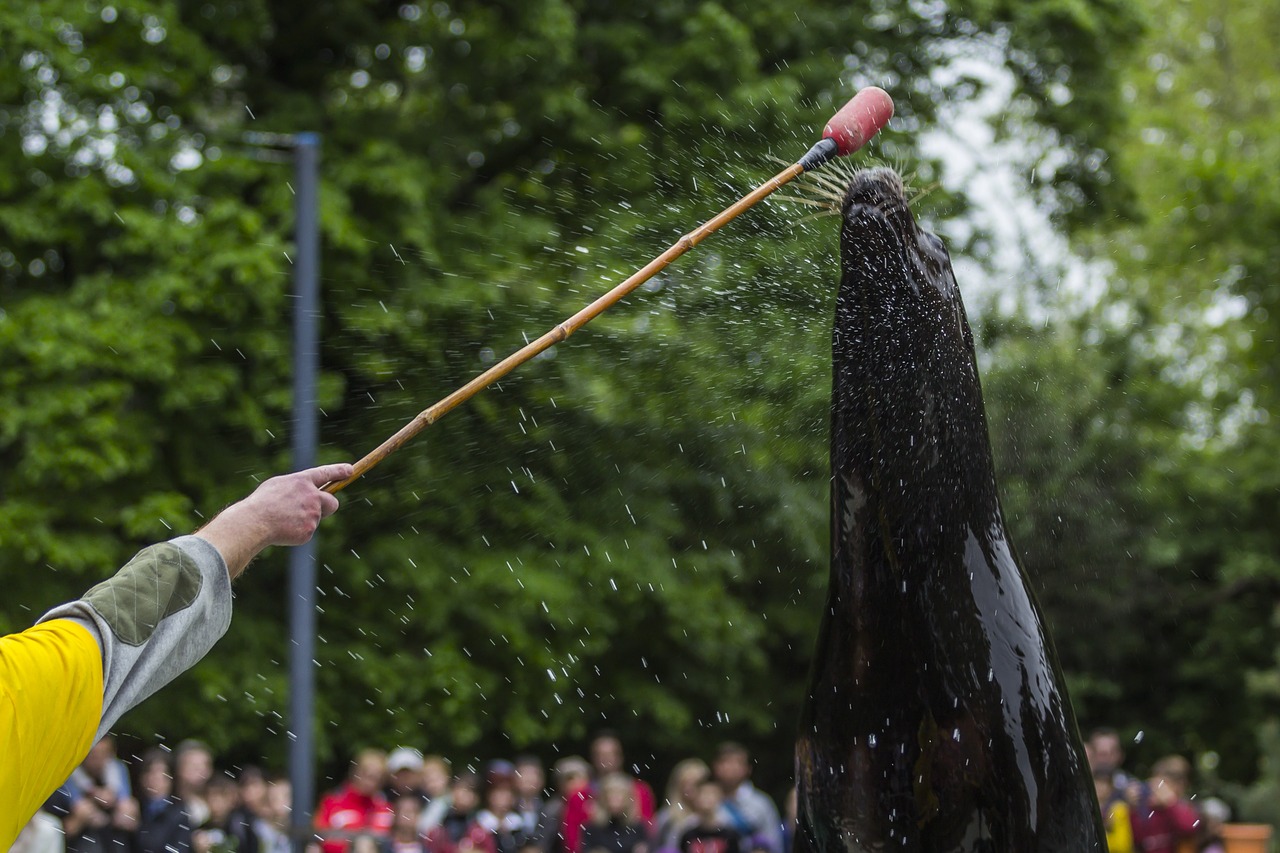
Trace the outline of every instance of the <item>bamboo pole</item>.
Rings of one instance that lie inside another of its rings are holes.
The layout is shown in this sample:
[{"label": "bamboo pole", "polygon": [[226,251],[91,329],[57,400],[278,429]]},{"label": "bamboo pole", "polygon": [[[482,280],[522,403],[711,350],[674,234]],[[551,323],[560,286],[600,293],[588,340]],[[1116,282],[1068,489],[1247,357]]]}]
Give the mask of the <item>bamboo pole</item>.
[{"label": "bamboo pole", "polygon": [[587,306],[543,335],[494,365],[464,385],[421,412],[401,429],[356,463],[351,477],[324,485],[323,490],[335,494],[355,481],[444,415],[520,365],[565,339],[626,296],[713,233],[807,170],[802,160],[788,167],[680,239],[638,271]]}]

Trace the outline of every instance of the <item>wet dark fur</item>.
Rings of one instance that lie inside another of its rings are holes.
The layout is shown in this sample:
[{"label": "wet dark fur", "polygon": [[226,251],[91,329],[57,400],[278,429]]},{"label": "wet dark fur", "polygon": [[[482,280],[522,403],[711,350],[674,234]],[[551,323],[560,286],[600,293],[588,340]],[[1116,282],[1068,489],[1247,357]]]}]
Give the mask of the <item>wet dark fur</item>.
[{"label": "wet dark fur", "polygon": [[833,332],[832,465],[832,558],[828,608],[824,617],[797,746],[799,817],[796,853],[855,853],[863,851],[1035,853],[1039,851],[1105,851],[1104,833],[1069,700],[1045,626],[1006,531],[997,493],[972,337],[946,249],[938,238],[918,228],[903,198],[901,179],[889,169],[857,173],[844,197],[840,285]]}]

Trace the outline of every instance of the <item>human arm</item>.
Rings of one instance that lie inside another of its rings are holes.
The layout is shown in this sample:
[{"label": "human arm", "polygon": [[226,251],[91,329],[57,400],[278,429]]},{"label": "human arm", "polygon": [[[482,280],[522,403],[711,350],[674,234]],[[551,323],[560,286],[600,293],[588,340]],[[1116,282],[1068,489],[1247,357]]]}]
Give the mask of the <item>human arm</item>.
[{"label": "human arm", "polygon": [[185,536],[144,549],[113,577],[89,590],[83,597],[49,611],[29,630],[0,639],[0,784],[0,850],[6,850],[31,813],[69,775],[91,747],[126,712],[201,659],[228,628],[231,616],[231,576],[241,573],[249,560],[268,544],[297,544],[310,538],[319,520],[336,509],[336,501],[318,486],[351,475],[350,465],[331,465],[265,481],[255,492],[218,516],[196,536]]},{"label": "human arm", "polygon": [[336,501],[318,486],[350,473],[350,465],[329,465],[267,480],[246,498],[228,508],[197,533],[145,548],[112,578],[92,588],[81,599],[58,608],[43,616],[41,622],[72,621],[91,632],[101,651],[103,683],[101,717],[94,740],[101,737],[125,713],[200,660],[229,627],[231,616],[231,578],[242,572],[250,559],[269,544],[297,544],[309,540],[321,518],[336,509]]}]

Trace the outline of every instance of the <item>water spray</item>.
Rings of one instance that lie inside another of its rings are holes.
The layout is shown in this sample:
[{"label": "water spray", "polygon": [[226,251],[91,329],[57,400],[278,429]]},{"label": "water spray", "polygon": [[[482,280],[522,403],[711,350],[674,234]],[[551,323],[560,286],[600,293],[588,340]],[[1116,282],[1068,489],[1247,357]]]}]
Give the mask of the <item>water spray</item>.
[{"label": "water spray", "polygon": [[801,158],[680,239],[628,278],[584,308],[543,335],[494,365],[464,385],[421,412],[411,421],[356,463],[351,477],[324,485],[325,492],[336,493],[352,483],[445,414],[517,367],[562,341],[640,286],[707,237],[800,175],[819,168],[837,157],[850,154],[865,145],[892,117],[894,107],[890,96],[881,88],[869,87],[861,90],[832,117],[825,127],[821,139]]}]

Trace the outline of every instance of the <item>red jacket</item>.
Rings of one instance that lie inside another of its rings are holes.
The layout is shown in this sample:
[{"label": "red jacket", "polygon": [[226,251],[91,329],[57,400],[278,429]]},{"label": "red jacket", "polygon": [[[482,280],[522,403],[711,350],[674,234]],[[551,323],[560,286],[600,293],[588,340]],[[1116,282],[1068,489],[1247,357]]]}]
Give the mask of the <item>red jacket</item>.
[{"label": "red jacket", "polygon": [[1179,842],[1194,837],[1201,819],[1193,806],[1184,801],[1178,801],[1169,806],[1153,808],[1147,805],[1140,805],[1130,811],[1135,849],[1144,853],[1177,853]]},{"label": "red jacket", "polygon": [[371,796],[356,792],[349,783],[321,799],[315,814],[315,828],[320,836],[327,839],[322,844],[322,853],[346,853],[349,847],[349,839],[356,835],[367,834],[381,838],[387,837],[392,826],[394,813],[386,799],[379,792]]}]

